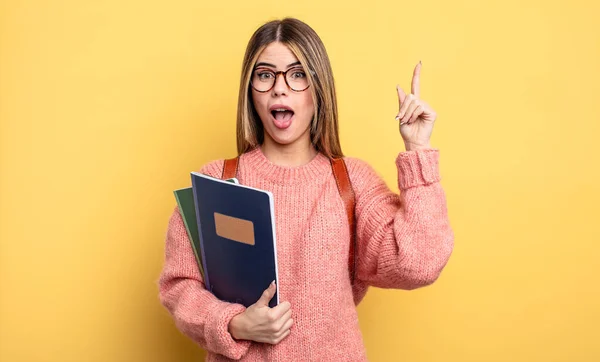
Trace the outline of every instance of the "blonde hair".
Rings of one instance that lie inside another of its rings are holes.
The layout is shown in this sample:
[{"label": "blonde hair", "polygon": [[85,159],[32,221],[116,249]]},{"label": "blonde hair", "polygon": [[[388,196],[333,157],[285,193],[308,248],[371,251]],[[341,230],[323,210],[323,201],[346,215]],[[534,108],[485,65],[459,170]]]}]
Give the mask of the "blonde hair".
[{"label": "blonde hair", "polygon": [[336,95],[333,75],[329,59],[322,41],[313,29],[303,22],[293,17],[267,22],[255,31],[248,43],[243,62],[238,102],[237,123],[237,148],[239,154],[247,152],[264,142],[264,128],[251,100],[251,91],[250,82],[254,67],[261,52],[270,44],[274,42],[280,42],[288,47],[297,58],[306,71],[310,86],[307,91],[311,92],[314,105],[314,116],[310,126],[310,139],[316,150],[331,158],[337,158],[343,156],[339,140],[338,129],[338,116]]}]

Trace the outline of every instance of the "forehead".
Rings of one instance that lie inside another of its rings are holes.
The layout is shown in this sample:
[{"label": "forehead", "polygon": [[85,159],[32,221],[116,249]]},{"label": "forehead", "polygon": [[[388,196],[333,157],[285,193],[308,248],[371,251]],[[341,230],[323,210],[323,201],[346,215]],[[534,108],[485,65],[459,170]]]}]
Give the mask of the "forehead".
[{"label": "forehead", "polygon": [[275,65],[278,68],[285,68],[291,64],[299,61],[292,51],[285,45],[279,42],[274,42],[270,44],[262,51],[257,60],[257,63],[263,62]]}]

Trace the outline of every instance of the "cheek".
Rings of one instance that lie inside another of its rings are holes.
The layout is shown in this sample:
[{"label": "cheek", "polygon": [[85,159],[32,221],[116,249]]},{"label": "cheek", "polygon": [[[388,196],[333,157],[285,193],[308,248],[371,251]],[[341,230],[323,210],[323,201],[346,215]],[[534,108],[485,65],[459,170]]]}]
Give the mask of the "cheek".
[{"label": "cheek", "polygon": [[311,115],[311,118],[314,111],[314,104],[312,96],[310,93],[306,92],[307,94],[302,96],[304,96],[301,102],[304,113],[308,115]]},{"label": "cheek", "polygon": [[252,95],[252,102],[257,113],[262,116],[265,115],[266,110],[267,108],[266,103],[267,105],[267,99],[263,94],[259,93],[258,94],[254,92]]}]

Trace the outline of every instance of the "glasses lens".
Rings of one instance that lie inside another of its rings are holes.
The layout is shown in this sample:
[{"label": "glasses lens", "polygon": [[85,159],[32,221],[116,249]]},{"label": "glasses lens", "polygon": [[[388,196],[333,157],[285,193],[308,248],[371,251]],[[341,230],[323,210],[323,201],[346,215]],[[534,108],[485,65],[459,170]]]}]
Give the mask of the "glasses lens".
[{"label": "glasses lens", "polygon": [[258,69],[254,71],[251,82],[253,87],[258,91],[264,92],[269,90],[273,86],[275,79],[275,74],[271,71],[264,69]]},{"label": "glasses lens", "polygon": [[303,69],[301,68],[295,68],[289,70],[286,75],[286,79],[288,84],[292,90],[298,91],[302,91],[308,88],[308,79]]}]

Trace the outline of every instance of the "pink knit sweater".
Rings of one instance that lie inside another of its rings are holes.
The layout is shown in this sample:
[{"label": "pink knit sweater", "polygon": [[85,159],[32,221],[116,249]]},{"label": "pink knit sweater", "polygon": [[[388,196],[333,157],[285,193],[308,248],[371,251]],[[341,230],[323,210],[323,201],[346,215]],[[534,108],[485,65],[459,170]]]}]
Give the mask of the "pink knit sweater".
[{"label": "pink knit sweater", "polygon": [[[294,324],[288,337],[276,345],[233,339],[228,332],[228,321],[246,309],[241,305],[220,301],[205,289],[180,213],[176,208],[170,219],[166,239],[166,259],[160,279],[160,300],[172,315],[178,328],[208,352],[207,361],[367,361],[348,273],[349,232],[344,205],[338,191],[329,160],[320,153],[307,164],[293,168],[274,165],[257,148],[241,156],[238,177],[241,184],[272,191],[275,202],[280,301],[290,301],[293,314]],[[345,158],[356,197],[357,247],[357,277],[359,281],[375,287],[409,289],[425,286],[435,281],[446,264],[453,249],[453,233],[449,224],[444,191],[439,182],[438,149],[401,152],[397,158],[399,195],[391,191],[371,167],[357,158]],[[216,177],[222,175],[223,159],[206,164],[200,172]]]}]

